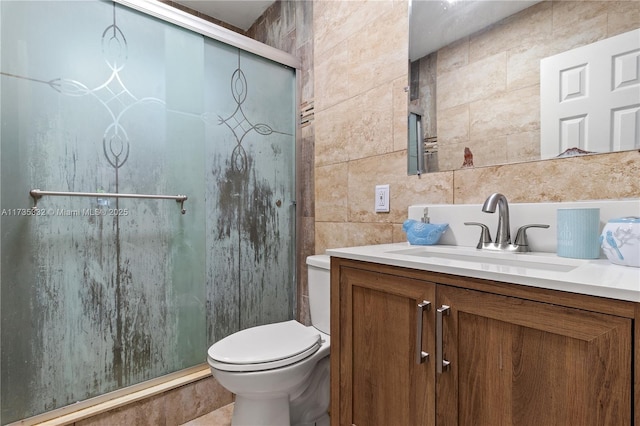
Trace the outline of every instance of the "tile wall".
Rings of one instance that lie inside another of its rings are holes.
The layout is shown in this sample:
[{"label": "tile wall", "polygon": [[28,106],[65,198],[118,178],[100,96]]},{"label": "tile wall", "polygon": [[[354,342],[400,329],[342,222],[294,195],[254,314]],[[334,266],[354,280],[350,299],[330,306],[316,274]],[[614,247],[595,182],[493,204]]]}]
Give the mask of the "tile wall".
[{"label": "tile wall", "polygon": [[[407,60],[408,43],[406,2],[388,0],[371,2],[314,1],[315,106],[315,251],[321,253],[330,248],[406,240],[401,228],[409,205],[420,203],[481,203],[491,192],[502,192],[513,202],[566,201],[640,197],[640,153],[635,151],[569,159],[540,161],[426,174],[420,178],[406,175],[406,128],[408,71]],[[451,120],[439,131],[438,140],[464,141],[481,132],[500,142],[500,148],[488,150],[488,155],[529,155],[528,142],[538,139],[539,123],[537,108],[524,110],[522,106],[531,103],[538,90],[536,58],[640,26],[640,3],[635,0],[627,2],[587,2],[588,22],[579,25],[572,21],[571,9],[576,2],[543,2],[531,10],[541,28],[521,27],[514,21],[443,50],[439,63],[439,93],[450,91],[456,95],[443,97],[437,119]],[[504,82],[506,106],[472,102],[483,97],[473,87],[456,83],[455,73],[474,74],[481,82],[490,74]],[[491,125],[494,121],[473,115],[488,110],[495,114],[517,112],[511,122],[522,131],[509,138]],[[543,51],[529,53],[521,32],[543,35],[546,27],[555,41]],[[390,184],[391,213],[373,213],[375,184]],[[518,45],[516,54],[509,56],[505,52],[514,44]],[[516,73],[505,71],[508,63],[522,72]],[[466,59],[460,59],[460,51],[465,51]],[[474,60],[481,64],[468,66]]]},{"label": "tile wall", "polygon": [[212,376],[190,384],[144,399],[113,410],[102,413],[74,423],[74,426],[129,426],[133,425],[174,426],[180,425],[229,404],[234,400],[232,394],[218,384]]}]

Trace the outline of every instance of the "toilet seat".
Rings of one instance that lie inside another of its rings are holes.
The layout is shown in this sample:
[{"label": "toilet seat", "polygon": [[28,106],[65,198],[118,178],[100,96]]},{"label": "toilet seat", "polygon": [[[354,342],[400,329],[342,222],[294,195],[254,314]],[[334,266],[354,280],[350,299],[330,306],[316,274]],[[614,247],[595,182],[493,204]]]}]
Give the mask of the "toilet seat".
[{"label": "toilet seat", "polygon": [[252,371],[260,371],[287,366],[306,358],[316,352],[322,343],[320,334],[315,328],[306,326],[294,320],[249,328],[230,335],[211,346],[208,351],[208,362],[214,368],[225,371],[247,372]]}]

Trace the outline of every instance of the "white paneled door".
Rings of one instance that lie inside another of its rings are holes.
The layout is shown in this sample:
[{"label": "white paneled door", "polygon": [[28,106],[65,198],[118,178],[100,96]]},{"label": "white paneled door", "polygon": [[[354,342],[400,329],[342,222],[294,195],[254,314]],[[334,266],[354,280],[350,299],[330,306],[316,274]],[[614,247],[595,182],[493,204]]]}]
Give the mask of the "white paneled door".
[{"label": "white paneled door", "polygon": [[592,152],[607,152],[640,148],[640,29],[628,32],[546,58],[541,60],[540,86],[541,96],[541,158],[553,158],[568,149],[577,148]]}]

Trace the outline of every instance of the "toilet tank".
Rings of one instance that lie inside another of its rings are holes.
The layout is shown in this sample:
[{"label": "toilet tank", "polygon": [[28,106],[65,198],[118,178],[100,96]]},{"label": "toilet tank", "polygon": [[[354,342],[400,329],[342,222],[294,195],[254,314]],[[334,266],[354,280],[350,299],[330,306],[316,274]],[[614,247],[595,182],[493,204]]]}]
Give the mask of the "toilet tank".
[{"label": "toilet tank", "polygon": [[312,325],[324,333],[330,334],[330,257],[327,255],[314,255],[307,257],[306,262],[308,266],[308,282],[309,300],[311,321]]}]

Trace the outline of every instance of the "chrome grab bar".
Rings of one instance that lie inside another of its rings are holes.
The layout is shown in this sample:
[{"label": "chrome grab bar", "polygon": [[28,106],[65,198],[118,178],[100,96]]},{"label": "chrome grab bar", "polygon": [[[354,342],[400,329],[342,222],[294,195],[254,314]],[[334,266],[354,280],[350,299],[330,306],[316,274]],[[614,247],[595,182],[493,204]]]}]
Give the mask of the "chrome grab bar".
[{"label": "chrome grab bar", "polygon": [[33,189],[29,192],[34,201],[33,211],[37,209],[37,201],[44,196],[66,196],[85,197],[108,198],[129,198],[152,199],[165,199],[174,200],[180,204],[181,211],[182,215],[186,213],[186,209],[184,209],[184,202],[189,198],[185,195],[153,195],[141,194],[119,193],[109,193],[73,192],[51,191],[43,191],[39,189]]}]

